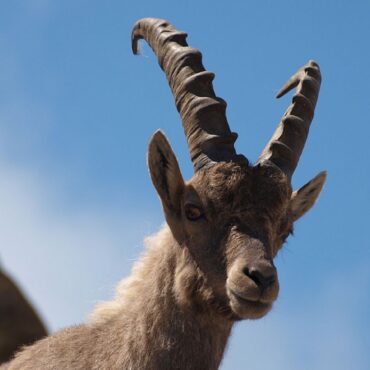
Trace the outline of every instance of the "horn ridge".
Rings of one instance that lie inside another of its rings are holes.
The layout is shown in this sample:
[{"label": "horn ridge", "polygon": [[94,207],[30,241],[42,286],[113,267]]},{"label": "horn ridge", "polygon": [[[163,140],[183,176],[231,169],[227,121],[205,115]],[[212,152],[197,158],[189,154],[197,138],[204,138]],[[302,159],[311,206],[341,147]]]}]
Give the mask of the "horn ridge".
[{"label": "horn ridge", "polygon": [[290,179],[293,174],[303,150],[314,114],[314,110],[316,105],[319,93],[321,81],[321,75],[319,65],[314,61],[311,60],[296,72],[281,89],[277,95],[278,99],[294,88],[297,89],[292,99],[292,103],[284,114],[275,132],[263,151],[257,162],[258,164],[271,163],[277,165]]},{"label": "horn ridge", "polygon": [[241,157],[237,155],[234,146],[237,135],[231,132],[226,116],[226,102],[215,94],[212,83],[215,75],[211,72],[206,71],[202,63],[202,55],[199,50],[188,46],[186,39],[187,34],[177,30],[168,22],[160,19],[150,18],[145,18],[140,20],[134,25],[132,33],[132,49],[134,54],[138,54],[138,39],[145,39],[156,55],[159,63],[165,73],[174,96],[177,109],[180,114],[188,144],[191,157],[195,171],[202,169],[220,161],[230,161],[236,158],[239,162]]}]

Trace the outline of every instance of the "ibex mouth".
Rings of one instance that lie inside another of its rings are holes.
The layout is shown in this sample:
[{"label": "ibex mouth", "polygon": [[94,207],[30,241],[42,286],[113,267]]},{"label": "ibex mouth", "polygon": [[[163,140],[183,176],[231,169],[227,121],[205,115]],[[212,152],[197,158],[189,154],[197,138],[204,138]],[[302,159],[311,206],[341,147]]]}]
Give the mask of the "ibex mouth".
[{"label": "ibex mouth", "polygon": [[262,317],[268,313],[272,306],[272,302],[265,302],[261,300],[250,300],[246,298],[241,296],[232,290],[228,289],[228,294],[230,301],[230,306],[233,312],[241,319],[257,319]]}]

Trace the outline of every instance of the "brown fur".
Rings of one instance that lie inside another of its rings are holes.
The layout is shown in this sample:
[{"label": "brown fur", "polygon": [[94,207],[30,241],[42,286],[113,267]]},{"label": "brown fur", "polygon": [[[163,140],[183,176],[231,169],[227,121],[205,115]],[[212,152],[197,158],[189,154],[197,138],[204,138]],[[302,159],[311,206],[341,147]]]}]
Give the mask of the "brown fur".
[{"label": "brown fur", "polygon": [[[218,369],[223,353],[234,322],[241,319],[261,317],[268,312],[277,296],[278,288],[277,276],[272,260],[292,227],[293,217],[290,208],[291,187],[285,176],[275,167],[251,167],[246,163],[220,163],[204,171],[198,171],[190,182],[184,183],[172,150],[163,135],[156,133],[149,147],[149,165],[153,181],[160,194],[168,224],[156,235],[147,239],[147,251],[135,266],[131,276],[119,285],[116,298],[111,302],[100,304],[93,313],[89,323],[63,330],[21,351],[13,361],[0,367],[1,370],[74,369],[124,369],[131,370]],[[260,287],[257,280],[244,272],[247,267],[257,266],[261,274],[272,274],[274,278],[267,286]],[[188,220],[189,205],[198,207],[204,215],[196,220]]]}]

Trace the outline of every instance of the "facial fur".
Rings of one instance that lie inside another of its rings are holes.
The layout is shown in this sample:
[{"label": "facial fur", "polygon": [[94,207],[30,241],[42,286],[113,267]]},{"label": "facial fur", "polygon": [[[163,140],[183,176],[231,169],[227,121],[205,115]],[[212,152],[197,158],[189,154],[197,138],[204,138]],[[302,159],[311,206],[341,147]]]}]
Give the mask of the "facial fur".
[{"label": "facial fur", "polygon": [[[174,235],[182,235],[182,240],[177,241],[185,247],[198,271],[203,277],[203,287],[212,298],[226,313],[225,303],[235,318],[257,318],[267,313],[277,296],[278,282],[275,268],[272,261],[292,227],[289,211],[289,202],[292,191],[288,182],[279,170],[273,167],[251,167],[246,164],[228,163],[220,163],[204,171],[200,171],[185,185],[181,200],[181,222],[168,223],[183,228],[180,232],[176,230]],[[271,280],[269,284],[262,283],[264,276],[258,278],[258,274],[268,274],[267,278]],[[250,276],[250,272],[257,269],[262,271],[255,272],[255,276]],[[172,217],[168,214],[167,219]]]}]

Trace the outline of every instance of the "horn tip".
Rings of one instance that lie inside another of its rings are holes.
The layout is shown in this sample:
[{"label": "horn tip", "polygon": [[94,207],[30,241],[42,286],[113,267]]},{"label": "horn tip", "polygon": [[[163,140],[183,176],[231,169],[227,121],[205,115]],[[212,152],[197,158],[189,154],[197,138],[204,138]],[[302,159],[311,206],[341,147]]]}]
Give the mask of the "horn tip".
[{"label": "horn tip", "polygon": [[136,23],[135,25],[132,32],[131,37],[131,46],[133,54],[136,55],[140,54],[140,51],[138,46],[138,42],[141,37],[136,33]]},{"label": "horn tip", "polygon": [[309,66],[315,67],[319,68],[319,66],[317,62],[315,61],[316,60],[310,59],[307,64]]},{"label": "horn tip", "polygon": [[276,95],[276,98],[279,98],[283,96],[295,87],[296,87],[299,81],[299,77],[298,73],[296,73],[290,78],[289,79],[278,92]]},{"label": "horn tip", "polygon": [[318,63],[315,60],[311,59],[302,67],[290,78],[278,92],[276,95],[276,98],[279,98],[283,96],[288,92],[298,85],[302,72],[303,70],[304,72],[306,68],[312,67],[317,69],[320,70]]}]

